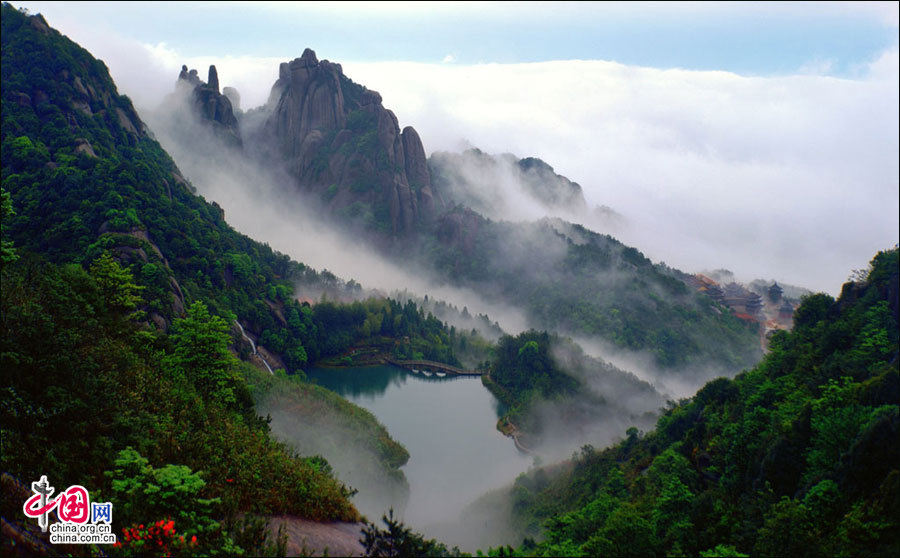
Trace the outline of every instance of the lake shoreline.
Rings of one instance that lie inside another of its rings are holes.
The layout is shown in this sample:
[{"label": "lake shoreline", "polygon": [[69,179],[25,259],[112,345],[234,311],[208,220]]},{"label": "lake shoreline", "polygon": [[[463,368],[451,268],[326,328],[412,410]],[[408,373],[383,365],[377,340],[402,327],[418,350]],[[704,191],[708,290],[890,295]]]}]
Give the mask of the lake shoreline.
[{"label": "lake shoreline", "polygon": [[[481,382],[470,376],[430,377],[388,364],[373,367],[321,367],[308,371],[309,378],[373,413],[377,419],[410,453],[409,462],[402,468],[409,482],[410,492],[407,508],[397,514],[410,527],[428,535],[433,525],[459,524],[464,508],[487,492],[512,483],[517,475],[528,470],[534,460],[495,428],[503,405]],[[370,517],[379,517],[388,507],[361,502],[360,512]],[[445,541],[453,546],[470,542],[451,538]]]}]

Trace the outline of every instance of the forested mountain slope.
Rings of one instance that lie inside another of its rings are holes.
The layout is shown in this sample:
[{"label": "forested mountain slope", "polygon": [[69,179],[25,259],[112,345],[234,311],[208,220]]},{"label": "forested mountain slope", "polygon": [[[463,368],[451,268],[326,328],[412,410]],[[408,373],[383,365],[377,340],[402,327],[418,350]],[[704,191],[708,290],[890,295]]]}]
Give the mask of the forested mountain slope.
[{"label": "forested mountain slope", "polygon": [[[321,357],[338,355],[353,343],[376,335],[389,350],[453,361],[448,328],[412,305],[383,300],[344,304],[299,305],[292,292],[296,281],[318,281],[322,275],[236,232],[226,223],[221,209],[196,195],[168,155],[151,136],[126,96],[119,96],[104,64],[47,25],[42,16],[30,16],[5,3],[2,8],[2,355],[2,469],[26,483],[51,473],[55,483],[81,484],[116,504],[115,530],[172,518],[179,534],[198,536],[197,551],[263,552],[260,525],[241,526],[236,518],[248,513],[263,515],[287,513],[318,520],[355,520],[359,516],[350,500],[351,490],[335,478],[327,462],[319,457],[301,457],[271,438],[266,421],[257,416],[252,399],[265,389],[318,410],[316,420],[347,431],[394,475],[408,454],[371,415],[320,389],[299,382],[302,366]],[[265,380],[233,355],[248,352],[235,320],[269,348],[269,353],[298,375],[295,380],[269,375]],[[21,515],[21,502],[4,499],[2,515],[14,521]]]},{"label": "forested mountain slope", "polygon": [[[233,230],[225,221],[221,208],[200,198],[144,126],[127,97],[119,96],[103,64],[47,26],[38,15],[26,20],[8,6],[3,43],[2,126],[3,188],[11,193],[16,212],[6,223],[7,234],[22,248],[43,254],[53,262],[89,262],[109,250],[122,262],[133,265],[137,281],[144,286],[147,318],[163,328],[193,300],[204,300],[214,314],[232,314],[292,371],[320,358],[339,354],[353,342],[373,334],[442,340],[443,346],[428,343],[432,359],[450,360],[448,329],[411,309],[402,321],[398,316],[404,308],[380,303],[365,306],[304,308],[292,296],[295,283],[325,280],[319,273]],[[373,332],[370,322],[378,318],[379,330]]]},{"label": "forested mountain slope", "polygon": [[659,367],[666,369],[713,368],[722,373],[733,373],[756,362],[760,355],[756,324],[747,324],[704,295],[695,294],[678,278],[685,274],[652,262],[639,251],[605,235],[556,219],[517,223],[487,219],[471,210],[457,206],[436,219],[431,236],[421,238],[420,254],[440,275],[451,282],[476,289],[486,297],[524,309],[532,327],[583,337],[596,336],[619,348],[651,354]]},{"label": "forested mountain slope", "polygon": [[648,383],[603,361],[589,357],[573,342],[548,333],[531,330],[514,337],[505,335],[498,341],[488,375],[483,377],[484,384],[503,403],[505,412],[499,423],[500,430],[515,437],[517,444],[541,452],[551,449],[558,455],[561,447],[570,447],[573,441],[579,445],[588,440],[608,439],[632,425],[650,426],[655,419],[657,410],[664,405],[664,398]]},{"label": "forested mountain slope", "polygon": [[[538,159],[500,160],[470,152],[464,156],[433,156],[430,168],[425,163],[422,143],[412,128],[400,132],[393,114],[382,106],[380,95],[348,80],[338,64],[319,60],[308,48],[302,57],[283,65],[268,104],[238,116],[241,145],[220,137],[219,147],[211,147],[192,126],[217,130],[221,127],[193,104],[196,121],[180,116],[185,104],[172,101],[164,103],[159,125],[173,153],[204,162],[211,152],[237,168],[281,169],[279,182],[293,187],[270,195],[271,203],[282,205],[287,195],[300,212],[312,210],[328,224],[406,269],[411,268],[435,282],[470,288],[494,303],[516,307],[527,315],[529,327],[570,335],[598,338],[614,347],[652,355],[657,366],[670,370],[709,368],[728,375],[755,363],[761,357],[756,325],[743,322],[705,296],[697,296],[681,282],[682,273],[652,262],[639,251],[612,238],[557,219],[519,222],[491,219],[468,206],[449,203],[459,198],[495,215],[499,209],[464,192],[501,192],[504,180],[512,181],[516,194],[502,196],[502,203],[525,203],[526,198],[541,206],[584,212],[584,200],[580,187]],[[192,95],[211,94],[211,88],[197,79]],[[261,199],[249,184],[246,192]]]},{"label": "forested mountain slope", "polygon": [[898,248],[875,255],[865,281],[846,283],[838,300],[821,293],[806,297],[796,314],[794,331],[777,333],[771,343],[771,353],[756,367],[732,380],[721,378],[708,383],[691,399],[670,407],[660,418],[654,431],[644,434],[633,428],[622,443],[601,451],[587,446],[567,464],[521,476],[510,495],[518,522],[546,539],[537,546],[531,541],[516,551],[523,555],[626,555],[881,556],[895,556],[900,550],[900,440],[898,351]]}]

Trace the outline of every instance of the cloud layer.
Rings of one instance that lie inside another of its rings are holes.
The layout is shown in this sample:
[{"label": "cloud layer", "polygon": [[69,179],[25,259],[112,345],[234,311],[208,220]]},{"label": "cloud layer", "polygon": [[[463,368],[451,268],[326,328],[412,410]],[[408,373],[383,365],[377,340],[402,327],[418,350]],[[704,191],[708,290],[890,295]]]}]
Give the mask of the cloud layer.
[{"label": "cloud layer", "polygon": [[745,77],[729,73],[640,68],[599,61],[573,61],[507,65],[447,66],[405,63],[343,64],[348,75],[383,94],[386,106],[393,107],[403,123],[417,127],[428,151],[457,149],[462,139],[487,151],[537,156],[551,163],[558,172],[580,183],[590,204],[606,204],[623,214],[633,227],[615,234],[654,258],[689,271],[725,266],[744,278],[773,278],[835,293],[851,268],[862,267],[876,250],[892,246],[898,238],[898,54],[895,48],[871,63],[862,79],[852,80],[813,75],[768,78]]},{"label": "cloud layer", "polygon": [[[355,63],[339,59],[348,77],[381,93],[402,124],[415,126],[428,151],[457,150],[467,142],[488,152],[540,157],[583,187],[590,205],[608,205],[623,215],[630,227],[608,232],[645,252],[651,258],[688,271],[725,267],[743,279],[770,278],[836,294],[851,269],[863,267],[874,252],[898,241],[898,146],[898,52],[896,45],[857,71],[857,79],[842,79],[816,74],[828,66],[828,60],[813,61],[794,76],[748,77],[726,72],[653,69],[594,60],[579,60],[518,64],[431,64],[404,62]],[[59,22],[64,31],[107,63],[121,91],[131,96],[139,107],[154,107],[172,87],[183,62],[204,75],[209,64],[216,63],[221,83],[239,88],[244,109],[263,103],[276,76],[278,63],[299,55],[302,47],[282,58],[231,57],[184,57],[164,44],[149,45],[114,33],[95,34],[76,20]]]}]

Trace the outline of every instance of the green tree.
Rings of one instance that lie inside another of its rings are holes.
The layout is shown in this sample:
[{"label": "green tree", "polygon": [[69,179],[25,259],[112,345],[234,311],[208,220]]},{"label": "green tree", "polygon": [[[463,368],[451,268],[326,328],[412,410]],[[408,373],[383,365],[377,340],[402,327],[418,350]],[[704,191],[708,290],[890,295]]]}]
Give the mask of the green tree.
[{"label": "green tree", "polygon": [[205,304],[201,301],[196,301],[190,307],[185,318],[175,320],[172,326],[171,338],[174,344],[174,355],[173,364],[181,369],[203,395],[232,407],[240,402],[252,407],[246,387],[241,379],[233,370],[235,359],[228,350],[230,340],[227,322],[221,317],[210,314]]},{"label": "green tree", "polygon": [[610,515],[603,528],[599,530],[584,544],[583,549],[587,554],[594,556],[628,556],[641,557],[652,556],[656,554],[657,544],[652,524],[640,514],[638,510],[631,504],[623,504]]},{"label": "green tree", "polygon": [[91,264],[90,273],[96,282],[107,305],[114,310],[127,312],[133,310],[142,302],[142,298],[137,294],[144,288],[134,283],[134,278],[130,270],[121,266],[108,252],[105,252]]},{"label": "green tree", "polygon": [[7,221],[10,216],[15,215],[12,205],[10,195],[7,191],[0,189],[0,264],[4,265],[16,260],[18,257],[13,247],[13,242],[5,238],[2,227],[3,221]]},{"label": "green tree", "polygon": [[537,341],[531,340],[525,343],[518,351],[517,356],[520,363],[527,366],[537,358],[539,351],[539,347]]},{"label": "green tree", "polygon": [[756,554],[763,556],[822,556],[823,552],[819,544],[820,538],[816,532],[812,511],[802,503],[785,496],[775,505],[770,509],[763,525],[759,530],[754,550]]},{"label": "green tree", "polygon": [[201,479],[201,472],[192,472],[189,467],[182,465],[166,465],[160,468],[155,468],[133,448],[129,447],[118,453],[113,470],[106,473],[110,477],[117,517],[125,522],[141,522],[148,523],[153,520],[170,517],[176,520],[182,530],[195,529],[201,531],[211,529],[215,522],[210,519],[211,508],[219,501],[200,497],[207,483]]},{"label": "green tree", "polygon": [[853,402],[853,394],[855,386],[850,377],[844,377],[841,382],[832,378],[822,389],[822,397],[812,402],[812,410],[811,423],[813,435],[807,457],[808,467],[807,476],[811,481],[830,471],[837,463],[841,455],[852,443],[869,417],[866,407]]},{"label": "green tree", "polygon": [[421,535],[414,532],[393,516],[393,509],[390,509],[388,514],[382,516],[382,521],[385,525],[385,529],[378,528],[375,524],[367,522],[361,533],[363,537],[360,541],[366,549],[366,556],[379,557],[406,557],[455,556],[461,555],[456,547],[450,552],[445,545],[433,539],[426,539]]},{"label": "green tree", "polygon": [[700,552],[700,558],[749,558],[749,555],[737,551],[733,545],[724,545],[720,544],[714,548]]},{"label": "green tree", "polygon": [[[194,535],[202,542],[202,547],[194,549],[205,554],[229,543],[222,540],[222,525],[214,519],[214,509],[220,502],[220,498],[202,498],[207,483],[201,478],[201,472],[192,472],[188,466],[169,464],[156,469],[133,448],[129,447],[118,453],[113,470],[106,473],[111,479],[112,499],[116,513],[117,525],[148,525],[159,520],[173,520],[175,532],[190,539]],[[131,540],[129,547],[140,554],[154,551],[154,548],[142,548],[141,540]]]}]

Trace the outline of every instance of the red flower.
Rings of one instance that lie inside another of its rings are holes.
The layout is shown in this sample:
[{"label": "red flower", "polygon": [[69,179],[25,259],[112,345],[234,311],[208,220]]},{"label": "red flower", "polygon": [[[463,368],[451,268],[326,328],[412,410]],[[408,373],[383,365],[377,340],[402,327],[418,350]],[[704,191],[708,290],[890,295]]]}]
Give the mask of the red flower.
[{"label": "red flower", "polygon": [[197,543],[197,538],[195,534],[191,539],[191,543],[192,545],[196,545]]}]

